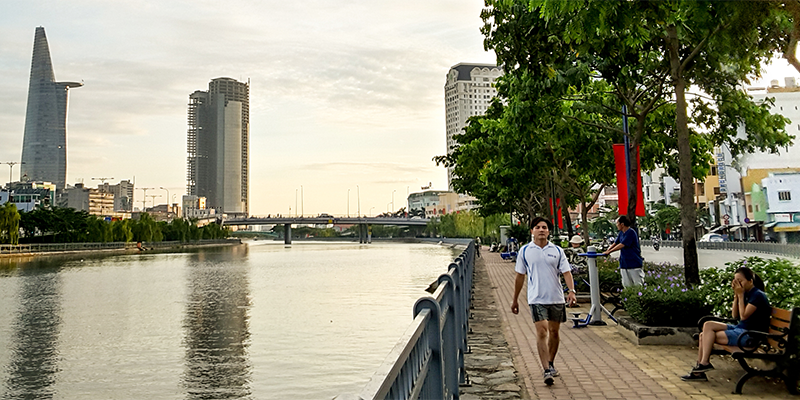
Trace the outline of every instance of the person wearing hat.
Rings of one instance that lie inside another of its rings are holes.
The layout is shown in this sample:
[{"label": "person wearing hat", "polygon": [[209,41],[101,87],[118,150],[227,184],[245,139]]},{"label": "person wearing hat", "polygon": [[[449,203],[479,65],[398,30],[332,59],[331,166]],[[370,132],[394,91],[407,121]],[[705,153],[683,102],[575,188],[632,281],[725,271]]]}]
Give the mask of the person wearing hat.
[{"label": "person wearing hat", "polygon": [[573,269],[573,274],[581,271],[582,268],[584,272],[588,268],[587,257],[578,255],[586,252],[582,247],[584,240],[580,235],[573,235],[569,242],[571,246],[565,252],[567,256],[569,262]]}]

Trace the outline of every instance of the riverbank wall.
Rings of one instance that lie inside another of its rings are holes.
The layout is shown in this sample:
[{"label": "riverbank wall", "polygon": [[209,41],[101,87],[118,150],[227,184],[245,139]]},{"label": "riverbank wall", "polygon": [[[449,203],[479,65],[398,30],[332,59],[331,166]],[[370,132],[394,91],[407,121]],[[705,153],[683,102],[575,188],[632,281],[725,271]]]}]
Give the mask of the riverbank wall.
[{"label": "riverbank wall", "polygon": [[137,247],[137,243],[125,242],[101,243],[73,243],[12,245],[0,245],[0,259],[6,259],[79,255],[96,255],[101,256],[112,255],[146,253],[161,253],[180,252],[189,249],[241,245],[242,241],[238,239],[209,239],[189,242],[170,241],[166,242],[144,242],[141,250]]}]

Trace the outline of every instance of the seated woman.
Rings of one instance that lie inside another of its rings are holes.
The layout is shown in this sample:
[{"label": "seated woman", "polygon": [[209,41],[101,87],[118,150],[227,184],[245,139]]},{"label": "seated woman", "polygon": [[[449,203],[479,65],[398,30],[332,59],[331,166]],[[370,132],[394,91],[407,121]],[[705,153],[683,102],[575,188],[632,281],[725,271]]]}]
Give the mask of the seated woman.
[{"label": "seated woman", "polygon": [[771,313],[771,307],[764,292],[764,286],[762,281],[753,271],[746,267],[740,267],[735,272],[734,278],[731,284],[734,294],[732,309],[733,318],[740,320],[739,324],[735,325],[714,321],[708,321],[704,323],[699,339],[697,364],[688,375],[682,376],[681,379],[687,381],[695,380],[708,381],[705,372],[715,369],[710,362],[710,355],[715,343],[723,345],[736,346],[740,335],[749,330],[760,331],[767,331]]}]

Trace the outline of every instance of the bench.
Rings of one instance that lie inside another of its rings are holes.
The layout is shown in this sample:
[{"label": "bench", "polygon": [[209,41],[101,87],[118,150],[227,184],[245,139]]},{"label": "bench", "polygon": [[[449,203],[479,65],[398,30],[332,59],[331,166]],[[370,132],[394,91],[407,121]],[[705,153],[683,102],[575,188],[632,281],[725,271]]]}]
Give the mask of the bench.
[{"label": "bench", "polygon": [[[711,354],[729,354],[740,363],[745,373],[737,382],[734,393],[741,394],[744,384],[751,378],[755,376],[775,377],[784,381],[789,392],[796,395],[800,393],[800,306],[790,311],[773,307],[768,332],[748,331],[739,337],[738,344],[725,346],[716,345]],[[775,365],[770,369],[760,369],[750,365],[750,360],[761,360]],[[735,321],[709,317],[704,317],[699,322],[700,330],[706,321],[714,320],[726,323],[735,323]]]}]

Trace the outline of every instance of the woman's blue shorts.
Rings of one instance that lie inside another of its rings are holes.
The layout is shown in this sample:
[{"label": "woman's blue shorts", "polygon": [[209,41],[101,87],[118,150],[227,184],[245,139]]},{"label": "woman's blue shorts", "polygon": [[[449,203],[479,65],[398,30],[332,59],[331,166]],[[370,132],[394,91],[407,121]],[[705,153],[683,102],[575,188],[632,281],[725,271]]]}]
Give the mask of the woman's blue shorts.
[{"label": "woman's blue shorts", "polygon": [[737,325],[727,324],[727,328],[725,331],[728,341],[728,345],[733,345],[733,346],[737,345],[739,337],[745,332],[745,329],[736,327]]}]

